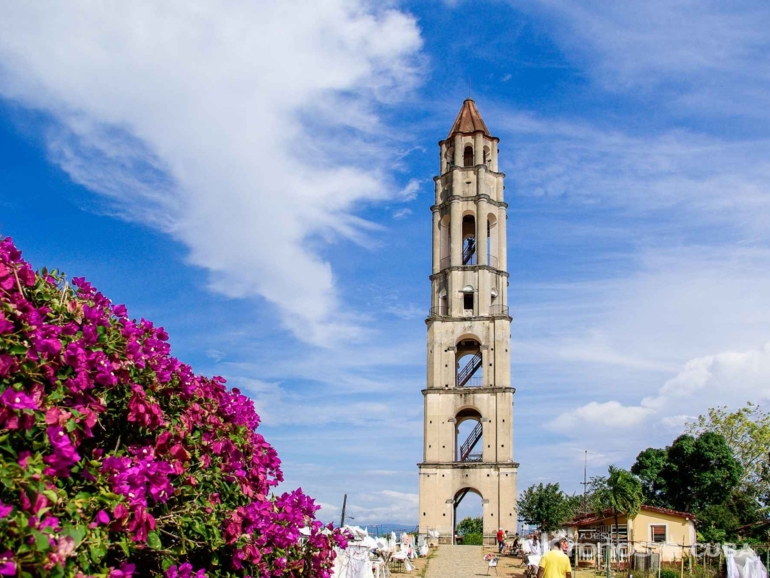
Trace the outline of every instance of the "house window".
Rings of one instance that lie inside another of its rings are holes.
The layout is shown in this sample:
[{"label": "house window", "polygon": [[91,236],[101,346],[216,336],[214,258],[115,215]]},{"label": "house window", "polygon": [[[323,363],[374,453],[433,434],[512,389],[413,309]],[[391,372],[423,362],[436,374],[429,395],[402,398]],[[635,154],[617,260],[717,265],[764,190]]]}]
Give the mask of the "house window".
[{"label": "house window", "polygon": [[665,543],[667,538],[667,527],[664,525],[650,525],[651,537],[651,541],[655,543]]},{"label": "house window", "polygon": [[464,309],[467,310],[473,310],[474,306],[474,297],[473,293],[466,293],[463,295],[463,299]]}]

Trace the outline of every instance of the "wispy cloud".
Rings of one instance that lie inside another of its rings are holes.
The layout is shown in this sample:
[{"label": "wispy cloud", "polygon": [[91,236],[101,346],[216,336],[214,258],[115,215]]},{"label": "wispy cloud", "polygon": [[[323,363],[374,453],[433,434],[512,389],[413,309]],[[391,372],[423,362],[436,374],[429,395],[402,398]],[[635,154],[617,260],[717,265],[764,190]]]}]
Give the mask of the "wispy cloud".
[{"label": "wispy cloud", "polygon": [[652,0],[645,2],[614,2],[598,1],[577,3],[566,0],[533,0],[527,4],[516,3],[550,19],[557,25],[551,28],[554,37],[568,55],[608,91],[641,90],[648,96],[654,88],[657,98],[668,96],[667,106],[719,116],[737,115],[768,120],[770,72],[765,62],[770,43],[766,30],[770,24],[770,6],[761,0],[747,0],[731,3],[690,0]]},{"label": "wispy cloud", "polygon": [[354,214],[363,203],[411,199],[417,184],[402,189],[383,168],[397,153],[378,117],[377,107],[395,100],[417,81],[421,37],[414,18],[391,8],[375,9],[367,1],[333,2],[244,3],[210,4],[202,2],[142,2],[102,4],[41,2],[3,7],[0,22],[0,94],[53,117],[48,140],[51,157],[77,182],[108,198],[111,213],[164,230],[189,248],[189,262],[209,271],[209,287],[229,297],[262,297],[279,307],[284,325],[302,340],[324,345],[332,336],[354,338],[360,335],[360,320],[340,304],[332,267],[309,244],[309,239],[364,239],[371,225]]},{"label": "wispy cloud", "polygon": [[606,129],[584,122],[537,118],[531,114],[501,114],[501,130],[515,153],[505,161],[517,195],[556,197],[568,202],[597,204],[632,215],[661,215],[666,219],[677,218],[687,213],[699,217],[696,226],[707,224],[725,224],[737,227],[751,226],[752,233],[766,238],[767,228],[764,224],[770,212],[770,140],[764,138],[730,139],[680,129],[657,134],[628,134],[615,129]]}]

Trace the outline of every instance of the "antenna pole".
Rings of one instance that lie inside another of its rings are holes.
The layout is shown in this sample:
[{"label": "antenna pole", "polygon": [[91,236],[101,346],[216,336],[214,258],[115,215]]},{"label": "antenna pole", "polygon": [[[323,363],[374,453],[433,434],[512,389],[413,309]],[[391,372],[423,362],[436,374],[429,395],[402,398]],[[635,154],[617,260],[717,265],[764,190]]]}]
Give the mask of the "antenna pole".
[{"label": "antenna pole", "polygon": [[584,488],[583,489],[583,506],[584,512],[587,508],[587,455],[588,451],[585,449],[584,456],[584,477],[583,484]]},{"label": "antenna pole", "polygon": [[344,526],[345,519],[346,507],[347,494],[344,494],[343,502],[342,511],[341,515],[340,528],[343,528]]}]

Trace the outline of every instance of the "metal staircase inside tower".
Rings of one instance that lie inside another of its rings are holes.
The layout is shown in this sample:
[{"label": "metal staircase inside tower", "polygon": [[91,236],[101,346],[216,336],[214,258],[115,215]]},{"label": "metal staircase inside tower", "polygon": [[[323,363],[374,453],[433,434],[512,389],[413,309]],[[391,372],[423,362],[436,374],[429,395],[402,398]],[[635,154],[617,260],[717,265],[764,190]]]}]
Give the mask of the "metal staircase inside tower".
[{"label": "metal staircase inside tower", "polygon": [[463,387],[471,378],[481,366],[482,362],[481,353],[479,352],[473,356],[462,370],[457,374],[457,387]]},{"label": "metal staircase inside tower", "polygon": [[462,259],[463,265],[467,265],[472,259],[475,253],[476,243],[475,245],[475,240],[472,236],[466,240],[466,242],[463,251]]},{"label": "metal staircase inside tower", "polygon": [[460,449],[460,461],[464,462],[467,461],[481,461],[481,455],[470,455],[475,446],[482,437],[482,424],[480,421],[474,428],[466,440],[462,445]]},{"label": "metal staircase inside tower", "polygon": [[457,507],[468,493],[471,490],[468,488],[466,488],[460,492],[455,498],[454,503],[455,508]]}]

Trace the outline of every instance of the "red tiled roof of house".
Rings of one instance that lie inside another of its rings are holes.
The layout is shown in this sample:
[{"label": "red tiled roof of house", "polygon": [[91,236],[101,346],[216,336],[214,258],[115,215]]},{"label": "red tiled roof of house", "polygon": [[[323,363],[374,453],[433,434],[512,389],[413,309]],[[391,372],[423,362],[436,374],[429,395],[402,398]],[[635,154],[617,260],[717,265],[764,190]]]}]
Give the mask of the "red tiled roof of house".
[{"label": "red tiled roof of house", "polygon": [[491,136],[473,100],[469,98],[464,101],[461,109],[449,133],[447,139],[451,138],[458,133],[470,133],[481,132],[488,136]]},{"label": "red tiled roof of house", "polygon": [[[566,524],[568,526],[587,526],[608,518],[613,516],[612,510],[608,509],[603,512],[601,516],[595,513],[582,514],[575,517]],[[641,505],[641,510],[659,513],[672,516],[683,517],[689,520],[695,520],[695,515],[666,508],[645,505]]]}]

